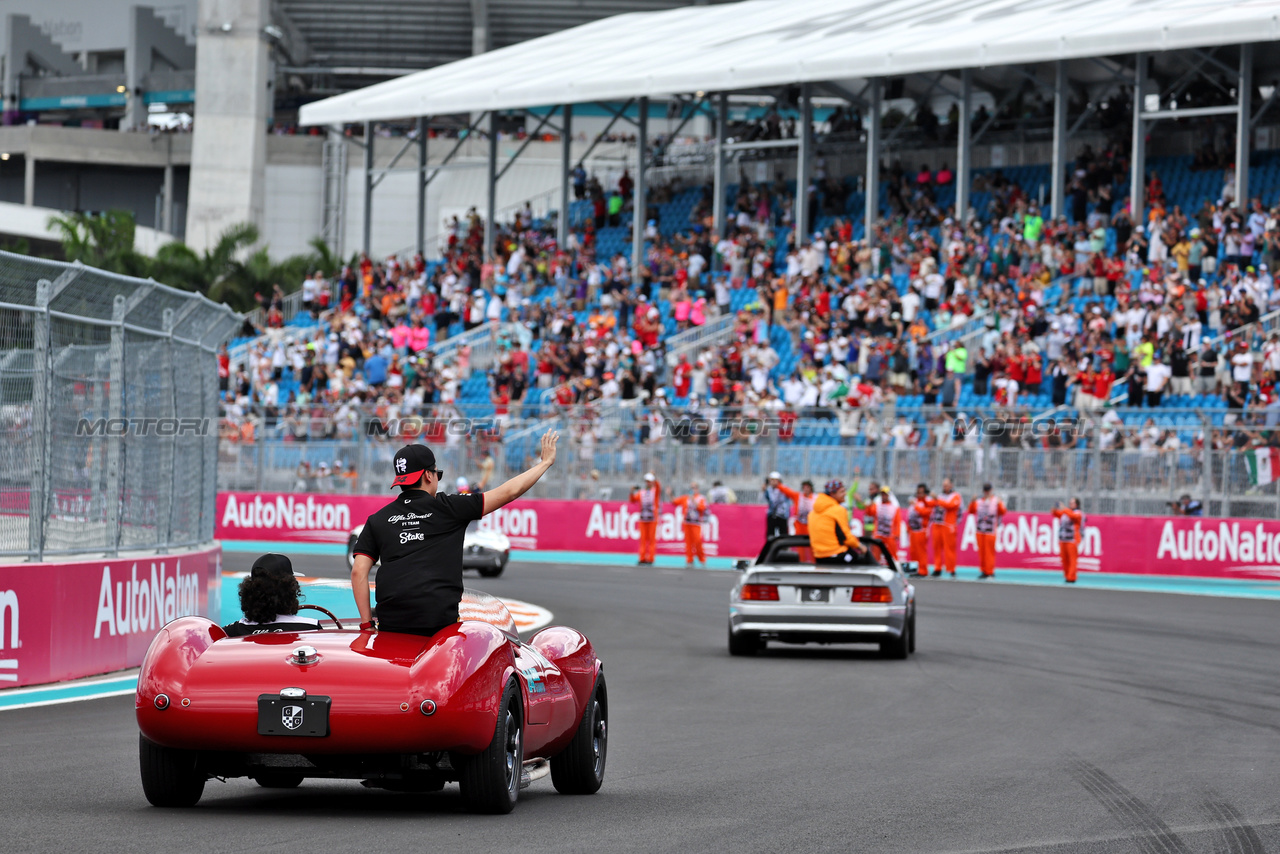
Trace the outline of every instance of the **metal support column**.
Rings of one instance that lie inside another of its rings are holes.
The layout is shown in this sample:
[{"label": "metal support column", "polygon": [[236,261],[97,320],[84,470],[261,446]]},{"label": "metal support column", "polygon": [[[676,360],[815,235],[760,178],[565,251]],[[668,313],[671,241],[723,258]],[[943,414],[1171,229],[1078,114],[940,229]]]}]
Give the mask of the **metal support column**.
[{"label": "metal support column", "polygon": [[[161,554],[171,539],[174,498],[177,493],[175,486],[177,453],[176,446],[177,436],[169,436],[162,446],[162,474],[159,478],[160,496],[158,503],[156,548]],[[178,412],[177,399],[178,374],[176,370],[173,334],[177,322],[173,308],[165,308],[162,312],[162,328],[166,337],[164,341],[164,372],[170,383],[169,413],[176,417]]]},{"label": "metal support column", "polygon": [[31,207],[35,205],[35,190],[36,160],[29,151],[24,157],[24,206]]},{"label": "metal support column", "polygon": [[864,185],[865,193],[864,216],[864,237],[869,247],[874,245],[874,226],[878,217],[879,203],[879,182],[881,119],[881,108],[883,88],[882,79],[869,80],[868,100],[867,149],[866,175]]},{"label": "metal support column", "polygon": [[728,107],[728,93],[720,93],[717,97],[716,128],[716,140],[713,187],[714,191],[713,210],[713,230],[717,241],[725,235],[726,203],[726,154],[725,147],[727,135]]},{"label": "metal support column", "polygon": [[798,154],[797,158],[795,202],[793,216],[795,227],[793,243],[797,248],[806,241],[813,224],[808,221],[808,195],[809,177],[812,167],[812,122],[813,118],[811,88],[809,83],[802,83],[800,89],[800,119],[798,123]]},{"label": "metal support column", "polygon": [[364,200],[362,242],[362,250],[367,257],[372,255],[371,243],[372,235],[372,200],[374,184],[374,153],[373,126],[372,122],[364,122]]},{"label": "metal support column", "polygon": [[1065,211],[1065,189],[1066,143],[1068,134],[1067,119],[1068,93],[1065,62],[1059,59],[1055,64],[1053,115],[1052,167],[1051,180],[1051,212],[1054,217],[1062,215]]},{"label": "metal support column", "polygon": [[427,203],[428,135],[429,130],[427,117],[423,116],[417,119],[418,149],[418,169],[416,181],[417,190],[416,251],[419,255],[425,255]]},{"label": "metal support column", "polygon": [[970,204],[971,168],[972,90],[972,69],[965,68],[961,72],[961,86],[957,143],[957,154],[955,212],[956,221],[962,225],[965,221]]},{"label": "metal support column", "polygon": [[497,165],[498,147],[498,116],[496,112],[491,111],[489,115],[489,138],[485,230],[485,244],[482,258],[487,259],[492,255],[496,233],[496,217],[497,213],[496,202]]},{"label": "metal support column", "polygon": [[1240,48],[1240,65],[1237,85],[1238,103],[1236,149],[1235,191],[1238,209],[1246,217],[1249,211],[1249,181],[1248,170],[1251,147],[1251,96],[1253,88],[1253,45],[1244,43]]},{"label": "metal support column", "polygon": [[51,281],[42,279],[37,282],[35,303],[36,311],[33,317],[33,339],[31,475],[28,509],[29,530],[28,549],[35,561],[42,561],[45,542],[45,524],[47,519],[51,477],[49,431],[50,327],[49,303],[52,298],[53,286]]},{"label": "metal support column", "polygon": [[[112,317],[113,325],[110,329],[109,358],[109,376],[107,416],[111,423],[118,423],[123,414],[125,332],[123,326],[127,311],[127,300],[122,294],[114,298]],[[118,554],[120,538],[120,502],[121,460],[123,445],[123,436],[108,434],[107,439],[106,501],[107,523],[106,542],[111,556]]]},{"label": "metal support column", "polygon": [[173,235],[173,205],[174,183],[174,166],[170,163],[164,167],[163,180],[163,193],[161,229],[165,234]]},{"label": "metal support column", "polygon": [[1131,174],[1130,205],[1131,217],[1135,226],[1145,223],[1145,136],[1146,124],[1142,117],[1144,100],[1143,91],[1146,81],[1147,54],[1140,53],[1135,56],[1136,63],[1134,77],[1132,146],[1131,151]]},{"label": "metal support column", "polygon": [[572,105],[566,103],[562,109],[560,197],[560,210],[557,222],[557,247],[563,251],[567,245],[570,228],[570,218],[572,167]]},{"label": "metal support column", "polygon": [[633,281],[639,282],[644,261],[644,242],[647,212],[647,187],[645,177],[645,169],[647,157],[647,132],[649,105],[649,97],[638,98],[639,120],[637,126],[637,169],[634,183],[632,253],[631,264]]}]

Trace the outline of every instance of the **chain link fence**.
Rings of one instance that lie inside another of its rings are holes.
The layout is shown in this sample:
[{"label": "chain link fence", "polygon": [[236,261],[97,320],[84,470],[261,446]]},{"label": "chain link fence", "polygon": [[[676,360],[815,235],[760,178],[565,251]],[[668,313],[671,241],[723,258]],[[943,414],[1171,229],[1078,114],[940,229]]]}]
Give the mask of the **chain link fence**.
[{"label": "chain link fence", "polygon": [[[646,471],[654,471],[669,489],[681,493],[696,479],[705,491],[717,480],[734,492],[740,503],[761,503],[764,478],[775,469],[793,486],[808,478],[820,489],[827,479],[839,478],[849,485],[875,479],[907,497],[921,481],[938,490],[944,477],[969,496],[990,481],[1013,510],[1046,511],[1069,496],[1078,496],[1088,512],[1127,515],[1167,515],[1170,503],[1185,494],[1201,500],[1208,515],[1280,518],[1280,491],[1275,484],[1256,484],[1251,481],[1246,450],[1271,436],[1264,413],[1231,413],[1219,410],[1120,409],[1101,412],[1007,410],[966,414],[936,407],[896,413],[892,406],[856,413],[813,410],[795,418],[732,410],[658,413],[635,406],[546,408],[534,417],[510,420],[495,439],[493,418],[469,419],[449,406],[408,430],[381,436],[383,425],[366,419],[353,427],[348,439],[223,441],[219,459],[219,488],[249,491],[386,492],[393,452],[408,441],[425,441],[435,450],[448,489],[457,475],[475,483],[492,455],[491,485],[535,463],[541,434],[552,427],[562,433],[557,464],[534,489],[533,498],[624,500]],[[896,447],[905,441],[920,441],[921,447]]]},{"label": "chain link fence", "polygon": [[214,352],[240,324],[240,316],[203,296],[75,264],[67,264],[0,252],[0,556],[39,560],[52,556],[184,547],[212,541],[216,492],[218,379]]}]

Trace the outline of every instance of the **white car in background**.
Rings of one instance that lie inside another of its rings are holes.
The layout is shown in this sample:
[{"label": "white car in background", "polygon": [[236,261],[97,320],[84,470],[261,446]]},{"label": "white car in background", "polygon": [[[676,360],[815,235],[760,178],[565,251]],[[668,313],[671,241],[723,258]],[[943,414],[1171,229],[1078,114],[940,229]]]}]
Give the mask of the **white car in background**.
[{"label": "white car in background", "polygon": [[[476,569],[481,576],[491,578],[501,575],[509,560],[511,546],[508,537],[500,532],[488,530],[479,530],[477,522],[471,522],[465,534],[463,553],[463,569]],[[350,568],[354,563],[354,547],[365,525],[361,524],[352,529],[349,535],[347,547],[347,561]]]}]

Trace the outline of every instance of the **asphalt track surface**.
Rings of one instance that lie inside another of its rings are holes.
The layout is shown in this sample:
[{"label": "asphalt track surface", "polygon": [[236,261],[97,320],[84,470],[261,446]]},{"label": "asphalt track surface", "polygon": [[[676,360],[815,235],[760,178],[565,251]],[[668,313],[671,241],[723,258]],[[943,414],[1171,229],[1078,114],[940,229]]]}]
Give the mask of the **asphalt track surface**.
[{"label": "asphalt track surface", "polygon": [[[455,785],[430,795],[365,790],[354,782],[308,782],[295,791],[264,790],[248,780],[210,781],[200,805],[188,810],[149,808],[140,789],[131,696],[0,713],[0,851],[478,851],[964,851],[1141,852],[1147,854],[1280,851],[1280,602],[1143,593],[928,581],[919,584],[918,653],[906,662],[885,661],[871,647],[780,647],[754,659],[730,659],[724,642],[731,572],[513,563],[502,578],[467,583],[546,606],[560,622],[586,631],[605,663],[612,703],[606,784],[595,797],[561,797],[546,779],[523,791],[514,814],[499,818],[463,813]],[[340,557],[298,557],[296,568],[312,575],[343,575]]]}]

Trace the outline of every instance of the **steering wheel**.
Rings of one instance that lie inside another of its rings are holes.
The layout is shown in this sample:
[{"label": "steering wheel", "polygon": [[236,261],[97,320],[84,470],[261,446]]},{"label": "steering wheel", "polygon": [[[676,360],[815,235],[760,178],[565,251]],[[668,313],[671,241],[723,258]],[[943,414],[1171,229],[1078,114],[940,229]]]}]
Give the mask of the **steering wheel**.
[{"label": "steering wheel", "polygon": [[299,610],[308,609],[316,610],[321,612],[330,618],[334,622],[337,629],[340,630],[344,630],[343,626],[336,616],[332,612],[325,608],[314,604],[299,604]]}]

